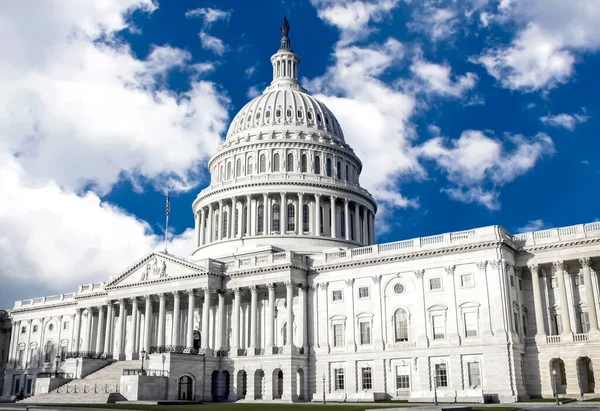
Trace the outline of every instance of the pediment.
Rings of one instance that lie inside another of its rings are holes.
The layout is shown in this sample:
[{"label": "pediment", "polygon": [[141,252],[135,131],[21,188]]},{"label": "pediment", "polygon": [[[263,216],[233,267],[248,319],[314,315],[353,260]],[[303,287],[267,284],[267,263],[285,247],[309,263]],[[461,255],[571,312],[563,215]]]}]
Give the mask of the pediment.
[{"label": "pediment", "polygon": [[139,260],[107,284],[104,288],[110,288],[128,286],[134,286],[172,278],[183,277],[195,274],[205,273],[206,269],[186,260],[167,254],[159,252],[152,252]]}]

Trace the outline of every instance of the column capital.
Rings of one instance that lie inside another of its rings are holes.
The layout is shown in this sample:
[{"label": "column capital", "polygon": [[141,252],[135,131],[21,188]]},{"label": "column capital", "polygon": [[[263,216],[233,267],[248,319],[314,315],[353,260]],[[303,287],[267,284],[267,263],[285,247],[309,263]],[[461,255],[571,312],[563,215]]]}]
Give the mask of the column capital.
[{"label": "column capital", "polygon": [[513,266],[515,274],[517,277],[521,277],[523,267],[514,266],[514,268]]},{"label": "column capital", "polygon": [[532,264],[528,264],[528,268],[532,275],[534,274],[539,275],[540,269],[539,264],[535,263],[530,263]]},{"label": "column capital", "polygon": [[252,196],[251,194],[248,194],[246,195],[247,201],[251,201],[250,200]]},{"label": "column capital", "polygon": [[223,296],[226,294],[226,290],[222,289],[217,289],[216,292],[218,295]]},{"label": "column capital", "polygon": [[110,306],[114,305],[113,304],[113,301],[108,299],[106,300],[105,301],[105,305]]},{"label": "column capital", "polygon": [[305,290],[307,288],[306,284],[301,283],[297,283],[299,284],[296,284],[296,287],[301,290]]},{"label": "column capital", "polygon": [[455,265],[451,265],[446,267],[445,268],[446,274],[450,275],[454,275],[456,266]]},{"label": "column capital", "polygon": [[176,298],[176,300],[180,299],[180,292],[178,291],[173,291],[172,294],[175,300]]},{"label": "column capital", "polygon": [[486,266],[487,266],[488,262],[487,260],[483,260],[476,263],[478,269],[482,271],[485,270]]},{"label": "column capital", "polygon": [[81,315],[83,310],[84,309],[80,307],[76,307],[78,308],[75,308],[75,314],[77,315]]},{"label": "column capital", "polygon": [[382,275],[375,275],[371,277],[372,281],[377,284],[381,283]]},{"label": "column capital", "polygon": [[249,288],[251,292],[252,293],[256,293],[258,288],[256,285],[253,285],[249,286]]},{"label": "column capital", "polygon": [[318,288],[318,284],[310,284],[309,283],[308,288],[312,290],[316,290]]},{"label": "column capital", "polygon": [[425,270],[423,269],[417,269],[419,270],[415,270],[415,276],[420,279],[422,279],[424,275]]},{"label": "column capital", "polygon": [[316,199],[320,199],[321,195],[322,194],[315,193],[314,195]]},{"label": "column capital", "polygon": [[355,281],[354,279],[348,279],[346,280],[345,281],[345,282],[348,287],[352,287]]},{"label": "column capital", "polygon": [[136,304],[138,301],[137,297],[132,297],[128,299],[133,303],[131,304]]},{"label": "column capital", "polygon": [[592,258],[586,257],[581,257],[583,258],[579,258],[579,263],[580,263],[582,267],[589,268],[593,269],[593,265],[591,259]]},{"label": "column capital", "polygon": [[330,196],[331,202],[335,202],[337,200],[337,196],[332,195]]},{"label": "column capital", "polygon": [[293,289],[294,283],[290,281],[286,281],[284,284],[286,288],[291,289],[292,287]]},{"label": "column capital", "polygon": [[344,198],[344,202],[346,205],[349,204],[349,199],[348,198]]},{"label": "column capital", "polygon": [[187,289],[186,292],[189,296],[193,296],[195,292],[195,290],[193,289]]},{"label": "column capital", "polygon": [[276,284],[274,283],[267,283],[267,288],[270,290],[274,290],[276,288]]},{"label": "column capital", "polygon": [[165,300],[165,293],[161,292],[157,293],[157,294],[159,298],[159,300]]},{"label": "column capital", "polygon": [[235,296],[239,296],[241,293],[241,289],[238,287],[236,287],[232,289],[233,292]]},{"label": "column capital", "polygon": [[118,301],[120,305],[124,305],[125,303],[125,299],[123,298],[119,298]]},{"label": "column capital", "polygon": [[566,263],[563,261],[555,261],[552,263],[555,270],[560,271],[565,271],[566,269]]},{"label": "column capital", "polygon": [[94,307],[99,311],[99,312],[103,310],[104,305],[98,305]]},{"label": "column capital", "polygon": [[207,287],[203,287],[202,290],[204,295],[207,296],[205,295],[210,295],[211,291],[211,288]]},{"label": "column capital", "polygon": [[326,290],[328,288],[328,284],[330,283],[326,282],[321,282],[323,283],[319,283],[318,285],[321,289]]},{"label": "column capital", "polygon": [[151,301],[151,295],[146,294],[146,295],[143,296],[144,300],[148,302],[149,301]]},{"label": "column capital", "polygon": [[490,261],[489,262],[490,266],[494,269],[499,267],[501,265],[502,261],[502,260],[495,259]]}]

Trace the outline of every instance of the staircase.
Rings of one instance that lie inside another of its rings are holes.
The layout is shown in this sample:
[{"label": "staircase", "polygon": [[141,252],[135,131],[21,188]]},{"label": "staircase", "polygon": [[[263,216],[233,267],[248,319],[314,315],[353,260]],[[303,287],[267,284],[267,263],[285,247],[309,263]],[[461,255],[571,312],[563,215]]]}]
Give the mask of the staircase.
[{"label": "staircase", "polygon": [[83,379],[75,380],[61,386],[47,394],[41,394],[26,398],[19,403],[57,404],[78,403],[113,403],[117,401],[127,401],[120,393],[120,379],[125,369],[137,369],[141,368],[141,360],[133,360],[131,361],[117,361],[90,374]]}]

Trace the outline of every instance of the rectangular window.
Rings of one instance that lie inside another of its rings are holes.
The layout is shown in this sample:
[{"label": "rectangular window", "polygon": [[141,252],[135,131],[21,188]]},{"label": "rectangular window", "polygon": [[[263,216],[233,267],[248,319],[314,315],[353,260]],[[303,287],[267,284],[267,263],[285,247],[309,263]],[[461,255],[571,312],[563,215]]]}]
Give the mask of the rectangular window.
[{"label": "rectangular window", "polygon": [[26,332],[26,326],[22,326],[21,329],[21,334],[25,334]]},{"label": "rectangular window", "polygon": [[344,369],[340,368],[334,370],[334,386],[335,390],[343,390],[345,389],[344,378]]},{"label": "rectangular window", "polygon": [[432,321],[434,340],[440,340],[445,338],[445,325],[444,316],[442,315],[435,315],[433,316],[432,317]]},{"label": "rectangular window", "polygon": [[468,376],[469,386],[472,387],[477,387],[481,386],[480,368],[478,363],[476,362],[470,362],[466,365],[468,365]]},{"label": "rectangular window", "polygon": [[436,383],[437,387],[447,387],[448,385],[448,380],[446,364],[436,364],[435,367]]},{"label": "rectangular window", "polygon": [[359,287],[358,290],[358,296],[360,299],[369,297],[369,287]]},{"label": "rectangular window", "polygon": [[584,285],[584,279],[582,275],[576,275],[574,278],[575,285],[578,286]]},{"label": "rectangular window", "polygon": [[473,274],[465,274],[461,275],[461,287],[464,288],[473,287]]},{"label": "rectangular window", "polygon": [[556,277],[552,277],[550,280],[551,286],[551,288],[557,288],[558,284],[557,282],[557,278]]},{"label": "rectangular window", "polygon": [[523,284],[521,279],[518,280],[519,286],[519,290],[522,291],[523,291]]},{"label": "rectangular window", "polygon": [[334,324],[333,327],[334,339],[333,337],[334,347],[340,347],[344,345],[344,328],[343,324]]},{"label": "rectangular window", "polygon": [[371,390],[372,388],[372,376],[371,367],[363,367],[362,370],[362,389],[365,390]]},{"label": "rectangular window", "polygon": [[409,366],[397,366],[396,369],[396,390],[410,390],[410,385]]},{"label": "rectangular window", "polygon": [[562,333],[562,322],[561,315],[559,314],[554,314],[550,317],[552,318],[552,323],[554,334],[554,335],[558,335]]},{"label": "rectangular window", "polygon": [[38,329],[38,325],[33,325],[33,333],[37,333]]},{"label": "rectangular window", "polygon": [[343,295],[342,290],[333,290],[332,295],[332,301],[334,302],[343,300]]},{"label": "rectangular window", "polygon": [[522,317],[523,335],[526,336],[527,336],[527,318],[525,314],[524,313]]},{"label": "rectangular window", "polygon": [[69,324],[68,322],[64,322],[63,325],[63,330],[68,330],[69,328]]},{"label": "rectangular window", "polygon": [[520,329],[519,324],[519,317],[518,312],[514,312],[513,314],[514,320],[514,332],[518,334]]},{"label": "rectangular window", "polygon": [[19,366],[23,366],[22,365],[24,354],[24,348],[20,348],[18,354],[17,363]]},{"label": "rectangular window", "polygon": [[437,277],[438,278],[431,278],[429,281],[429,288],[431,291],[436,290],[441,290],[442,288],[441,278]]},{"label": "rectangular window", "polygon": [[364,321],[359,323],[360,329],[360,341],[361,345],[371,344],[371,326],[370,322]]},{"label": "rectangular window", "polygon": [[478,333],[477,314],[476,312],[465,312],[464,315],[465,335],[468,339],[468,337],[477,337]]},{"label": "rectangular window", "polygon": [[511,287],[515,287],[515,285],[514,276],[512,275],[510,275],[510,283]]},{"label": "rectangular window", "polygon": [[578,313],[580,328],[582,333],[586,333],[589,332],[590,327],[588,313],[586,312],[580,312]]}]

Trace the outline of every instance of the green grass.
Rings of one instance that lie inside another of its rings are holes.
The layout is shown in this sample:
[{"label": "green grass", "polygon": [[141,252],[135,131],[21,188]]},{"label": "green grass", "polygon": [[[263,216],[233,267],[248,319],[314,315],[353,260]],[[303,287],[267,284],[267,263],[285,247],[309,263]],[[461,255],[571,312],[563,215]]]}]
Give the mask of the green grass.
[{"label": "green grass", "polygon": [[[517,402],[526,402],[524,403],[533,402],[545,402],[552,403],[556,401],[557,400],[553,397],[549,398],[534,398],[526,400],[520,400]],[[564,398],[559,396],[559,402],[564,403],[576,401],[575,399],[569,398],[564,397]]]},{"label": "green grass", "polygon": [[[133,410],[164,411],[278,411],[283,409],[285,411],[364,411],[370,409],[387,407],[391,406],[395,407],[402,406],[394,403],[388,405],[377,403],[366,403],[363,405],[325,405],[313,403],[307,404],[251,404],[245,403],[241,404],[227,403],[204,403],[206,404],[174,405],[153,405],[131,404],[96,404],[66,405],[68,406],[82,408],[99,408]],[[473,406],[472,411],[516,411],[520,408],[512,407],[497,407]]]}]

